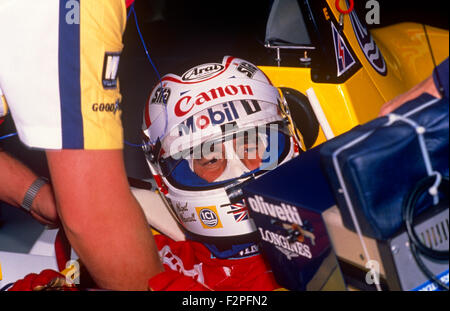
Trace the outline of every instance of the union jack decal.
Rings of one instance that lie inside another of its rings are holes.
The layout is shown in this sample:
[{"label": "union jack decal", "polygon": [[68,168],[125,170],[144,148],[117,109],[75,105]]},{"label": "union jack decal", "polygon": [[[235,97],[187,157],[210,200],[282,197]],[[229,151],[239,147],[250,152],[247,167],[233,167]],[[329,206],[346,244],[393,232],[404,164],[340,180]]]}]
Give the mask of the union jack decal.
[{"label": "union jack decal", "polygon": [[246,220],[250,219],[249,218],[248,208],[242,203],[238,203],[234,204],[231,204],[231,211],[227,212],[233,214],[234,218],[235,218],[236,222],[240,222]]}]

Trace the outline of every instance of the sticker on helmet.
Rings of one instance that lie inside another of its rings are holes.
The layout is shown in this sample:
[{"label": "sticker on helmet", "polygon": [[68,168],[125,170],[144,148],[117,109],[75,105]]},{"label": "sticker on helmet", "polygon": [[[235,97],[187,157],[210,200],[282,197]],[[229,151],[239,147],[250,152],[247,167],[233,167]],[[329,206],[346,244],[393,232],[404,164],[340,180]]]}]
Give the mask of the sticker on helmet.
[{"label": "sticker on helmet", "polygon": [[166,87],[159,87],[155,92],[150,101],[151,104],[160,104],[167,105],[171,93],[171,89]]},{"label": "sticker on helmet", "polygon": [[235,221],[238,222],[244,221],[249,219],[249,212],[247,207],[242,203],[235,203],[237,204],[232,204],[230,205],[231,209],[230,213],[234,216]]},{"label": "sticker on helmet", "polygon": [[201,221],[202,225],[205,229],[214,229],[221,228],[223,227],[219,217],[218,218],[218,213],[216,209],[216,206],[208,206],[206,207],[196,207],[196,210],[199,217]]},{"label": "sticker on helmet", "polygon": [[[179,136],[187,135],[191,133],[194,133],[198,130],[204,130],[211,126],[219,126],[225,123],[230,123],[239,119],[242,115],[249,116],[262,110],[260,104],[255,100],[248,101],[246,100],[242,100],[238,102],[230,102],[222,104],[220,108],[209,108],[204,112],[199,115],[195,115],[188,118],[178,126]],[[237,104],[239,108],[236,107]],[[241,114],[239,114],[240,110]]]},{"label": "sticker on helmet", "polygon": [[233,85],[232,84],[225,86],[221,86],[205,91],[199,93],[194,96],[184,96],[179,99],[175,105],[174,112],[177,117],[182,117],[186,115],[196,106],[206,105],[207,103],[217,99],[228,97],[236,97],[236,99],[244,95],[254,95],[253,88],[249,85]]},{"label": "sticker on helmet", "polygon": [[221,72],[225,68],[222,64],[214,63],[207,63],[209,64],[204,64],[193,68],[189,70],[182,75],[182,80],[185,81],[200,81],[208,78],[212,76],[217,73]]},{"label": "sticker on helmet", "polygon": [[253,78],[253,77],[258,70],[256,67],[246,62],[241,62],[237,68],[238,71],[245,74],[249,78]]}]

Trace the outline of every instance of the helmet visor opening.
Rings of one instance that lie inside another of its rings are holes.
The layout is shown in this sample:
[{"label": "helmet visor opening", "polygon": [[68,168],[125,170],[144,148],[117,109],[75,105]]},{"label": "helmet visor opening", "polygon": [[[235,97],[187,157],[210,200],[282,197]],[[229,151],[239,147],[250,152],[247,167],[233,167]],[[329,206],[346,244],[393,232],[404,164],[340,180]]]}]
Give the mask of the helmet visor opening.
[{"label": "helmet visor opening", "polygon": [[291,149],[291,140],[284,122],[275,122],[263,126],[248,128],[224,135],[224,137],[208,140],[195,147],[185,150],[175,155],[160,159],[160,165],[163,175],[177,188],[188,190],[202,190],[222,187],[226,184],[237,179],[243,178],[275,168],[283,161]]}]

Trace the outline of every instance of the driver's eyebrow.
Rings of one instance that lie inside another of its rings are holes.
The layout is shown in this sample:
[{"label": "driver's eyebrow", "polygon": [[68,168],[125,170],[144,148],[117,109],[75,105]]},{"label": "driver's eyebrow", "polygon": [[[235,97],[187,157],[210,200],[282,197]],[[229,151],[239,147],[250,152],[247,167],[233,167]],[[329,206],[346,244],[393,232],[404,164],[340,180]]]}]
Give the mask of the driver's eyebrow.
[{"label": "driver's eyebrow", "polygon": [[[211,147],[206,149],[202,148],[202,158],[209,157],[213,157],[217,155],[222,155],[224,152],[224,147],[222,144],[220,147],[217,145],[212,145]],[[212,146],[212,150],[211,148]]]},{"label": "driver's eyebrow", "polygon": [[222,160],[222,156],[218,157],[211,156],[213,157],[203,157],[200,159],[194,160],[196,161],[200,164],[202,165],[210,162],[214,160]]},{"label": "driver's eyebrow", "polygon": [[196,160],[199,165],[204,166],[212,163],[209,163],[214,159],[199,159],[201,160]]}]

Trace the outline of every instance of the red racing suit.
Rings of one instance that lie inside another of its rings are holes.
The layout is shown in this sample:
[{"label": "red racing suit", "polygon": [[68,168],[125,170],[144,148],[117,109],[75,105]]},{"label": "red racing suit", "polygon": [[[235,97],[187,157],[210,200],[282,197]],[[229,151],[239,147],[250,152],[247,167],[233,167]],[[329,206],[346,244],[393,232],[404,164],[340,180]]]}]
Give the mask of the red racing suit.
[{"label": "red racing suit", "polygon": [[[155,239],[165,271],[149,279],[149,289],[155,291],[271,291],[281,288],[276,282],[272,272],[260,254],[256,253],[248,257],[236,259],[216,259],[209,250],[201,243],[190,241],[182,241],[176,242],[166,236],[156,234]],[[10,291],[54,290],[81,290],[65,283],[65,276],[56,271],[44,270],[39,274],[31,273],[24,278],[16,282]],[[59,230],[55,243],[55,248],[58,265],[61,271],[65,268],[65,264],[70,258],[70,245],[63,231]]]},{"label": "red racing suit", "polygon": [[260,254],[257,254],[249,257],[236,259],[221,259],[215,258],[209,250],[201,243],[190,241],[182,241],[176,242],[166,236],[160,235],[155,235],[155,238],[161,259],[164,265],[165,271],[155,276],[149,280],[149,289],[156,291],[190,291],[203,290],[226,291],[271,291],[281,287],[276,283],[271,269],[265,262]]}]

